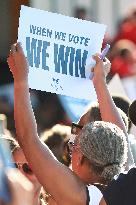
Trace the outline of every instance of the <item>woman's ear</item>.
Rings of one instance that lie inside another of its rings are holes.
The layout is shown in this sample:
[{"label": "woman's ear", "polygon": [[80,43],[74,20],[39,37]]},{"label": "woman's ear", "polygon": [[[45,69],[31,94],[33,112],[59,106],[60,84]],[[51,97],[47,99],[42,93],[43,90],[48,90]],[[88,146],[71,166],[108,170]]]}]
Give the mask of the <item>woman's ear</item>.
[{"label": "woman's ear", "polygon": [[83,157],[82,153],[79,153],[78,155],[77,166],[84,164],[83,163]]},{"label": "woman's ear", "polygon": [[82,154],[80,161],[80,164],[83,165],[86,159]]},{"label": "woman's ear", "polygon": [[90,167],[90,163],[88,159],[83,155],[80,157],[80,164],[82,165],[86,163],[86,165]]}]

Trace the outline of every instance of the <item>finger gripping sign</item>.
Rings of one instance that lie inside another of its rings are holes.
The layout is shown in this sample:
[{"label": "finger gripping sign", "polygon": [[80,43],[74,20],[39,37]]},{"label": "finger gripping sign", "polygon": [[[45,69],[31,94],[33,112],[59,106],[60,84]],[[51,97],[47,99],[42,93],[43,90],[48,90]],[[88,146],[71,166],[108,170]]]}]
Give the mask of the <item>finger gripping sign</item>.
[{"label": "finger gripping sign", "polygon": [[24,6],[21,6],[18,34],[18,41],[22,43],[23,48],[29,63],[29,88],[55,93],[82,99],[90,99],[95,93],[92,84],[88,78],[89,75],[87,70],[85,68],[87,60],[90,59],[92,55],[101,51],[101,47],[106,28],[106,26],[101,24],[96,23],[65,16],[58,14],[40,10]]}]

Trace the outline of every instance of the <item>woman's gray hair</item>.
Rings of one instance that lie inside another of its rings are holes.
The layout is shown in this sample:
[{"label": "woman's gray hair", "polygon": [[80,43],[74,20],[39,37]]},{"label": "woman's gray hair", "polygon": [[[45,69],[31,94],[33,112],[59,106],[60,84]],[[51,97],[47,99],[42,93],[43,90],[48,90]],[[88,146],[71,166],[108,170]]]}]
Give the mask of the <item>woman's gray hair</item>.
[{"label": "woman's gray hair", "polygon": [[127,144],[126,137],[121,129],[112,123],[100,121],[97,121],[86,124],[83,128],[79,138],[79,143],[81,151],[83,154],[89,161],[92,167],[94,167],[94,170],[99,170],[99,175],[107,181],[108,181],[112,180],[115,175],[119,174],[121,170],[127,159]]}]

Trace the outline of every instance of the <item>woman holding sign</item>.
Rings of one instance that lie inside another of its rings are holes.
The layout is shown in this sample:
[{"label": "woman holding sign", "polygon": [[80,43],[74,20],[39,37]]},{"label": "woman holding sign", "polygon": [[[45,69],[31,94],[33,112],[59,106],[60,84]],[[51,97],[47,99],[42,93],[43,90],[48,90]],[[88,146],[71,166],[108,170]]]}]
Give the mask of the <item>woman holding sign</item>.
[{"label": "woman holding sign", "polygon": [[[39,181],[48,192],[59,205],[98,205],[102,199],[102,194],[99,188],[97,188],[97,184],[105,188],[113,178],[115,174],[118,174],[121,170],[122,165],[126,162],[125,154],[126,148],[126,138],[124,133],[125,131],[125,127],[112,100],[106,85],[102,59],[97,56],[93,57],[96,61],[96,65],[94,68],[93,82],[95,87],[100,106],[102,118],[105,121],[88,123],[82,130],[82,126],[79,126],[80,133],[71,137],[69,144],[69,147],[71,151],[72,159],[72,164],[73,172],[67,167],[58,162],[46,145],[44,145],[39,141],[34,115],[31,107],[30,100],[28,82],[28,64],[21,46],[18,42],[17,44],[12,46],[10,55],[8,59],[8,63],[14,78],[14,106],[16,130],[18,136],[18,140],[23,150],[28,161]],[[111,171],[109,173],[108,170],[109,166]],[[104,111],[106,106],[106,112]],[[120,127],[119,129],[116,125]],[[85,185],[90,184],[92,185]]]}]

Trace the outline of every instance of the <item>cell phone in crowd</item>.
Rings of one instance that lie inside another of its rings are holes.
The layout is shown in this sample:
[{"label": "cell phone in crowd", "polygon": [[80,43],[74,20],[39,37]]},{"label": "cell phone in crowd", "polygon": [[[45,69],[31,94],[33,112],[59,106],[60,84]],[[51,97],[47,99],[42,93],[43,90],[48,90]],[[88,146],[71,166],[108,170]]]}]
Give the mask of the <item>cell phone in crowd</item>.
[{"label": "cell phone in crowd", "polygon": [[11,153],[8,145],[6,141],[6,140],[3,139],[3,129],[2,131],[3,127],[1,120],[0,123],[0,200],[1,200],[6,203],[10,203],[11,201],[11,196],[10,189],[8,183],[7,177],[6,176],[5,171],[7,167],[13,167],[13,161],[12,163]]}]

